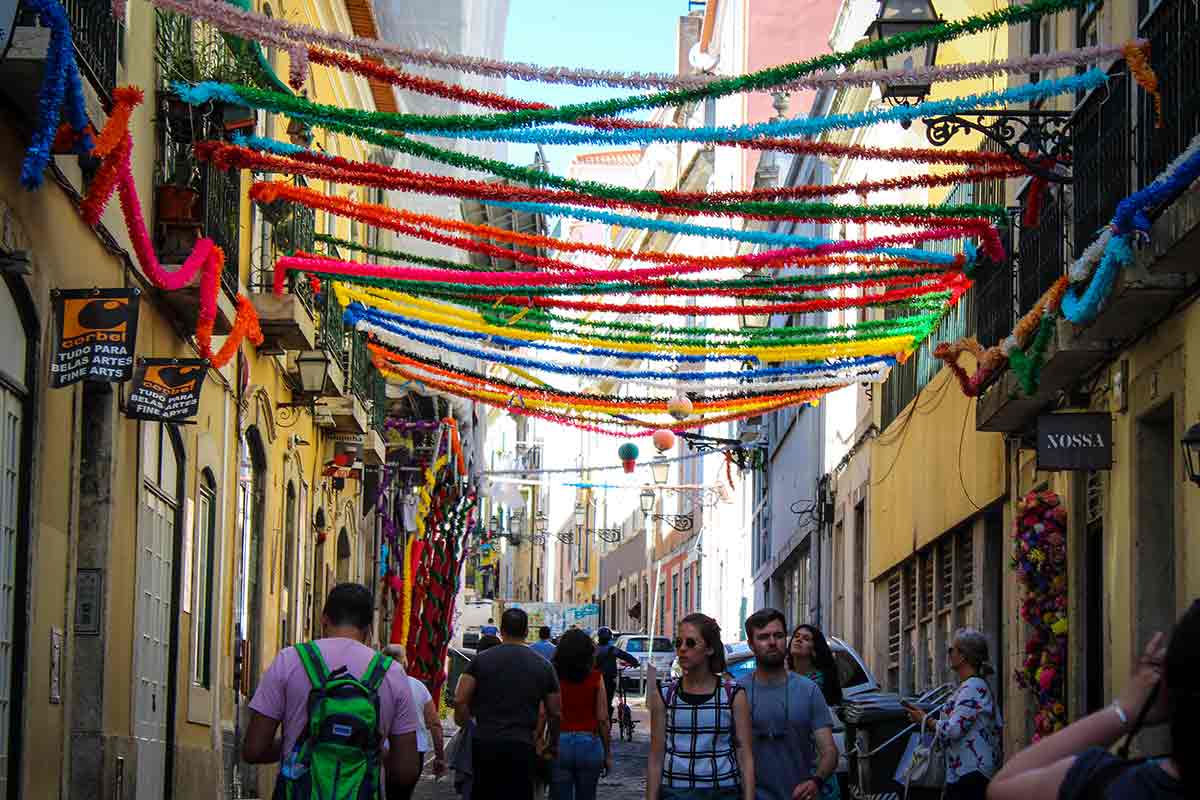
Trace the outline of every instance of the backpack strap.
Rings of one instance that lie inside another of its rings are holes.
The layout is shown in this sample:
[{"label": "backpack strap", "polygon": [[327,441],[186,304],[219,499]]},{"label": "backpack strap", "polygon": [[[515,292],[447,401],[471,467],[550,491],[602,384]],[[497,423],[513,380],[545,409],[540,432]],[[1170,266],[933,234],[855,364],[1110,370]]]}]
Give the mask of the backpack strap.
[{"label": "backpack strap", "polygon": [[375,652],[361,680],[362,683],[372,692],[377,692],[393,662],[393,658]]},{"label": "backpack strap", "polygon": [[313,688],[321,688],[329,678],[329,670],[318,647],[314,641],[298,643],[295,647],[306,673]]}]

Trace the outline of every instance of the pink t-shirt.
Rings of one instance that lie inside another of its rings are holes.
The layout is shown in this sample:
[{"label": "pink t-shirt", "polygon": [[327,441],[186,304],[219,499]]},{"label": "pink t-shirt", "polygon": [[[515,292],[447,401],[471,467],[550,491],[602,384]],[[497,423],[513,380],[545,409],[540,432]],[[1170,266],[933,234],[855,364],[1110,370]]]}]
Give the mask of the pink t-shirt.
[{"label": "pink t-shirt", "polygon": [[[252,710],[283,724],[283,755],[287,757],[308,721],[307,704],[311,685],[295,647],[288,647],[279,653],[264,674],[249,705]],[[406,675],[398,662],[393,661],[379,690],[381,732],[391,736],[415,732],[418,727],[418,711],[414,704]],[[316,641],[330,672],[344,666],[353,676],[362,677],[376,651],[354,640],[343,638],[325,638]]]}]

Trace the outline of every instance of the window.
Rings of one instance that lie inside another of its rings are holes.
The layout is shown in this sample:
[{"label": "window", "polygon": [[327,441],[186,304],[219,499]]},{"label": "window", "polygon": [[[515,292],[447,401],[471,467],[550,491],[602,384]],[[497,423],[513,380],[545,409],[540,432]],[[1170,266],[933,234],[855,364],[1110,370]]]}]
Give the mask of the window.
[{"label": "window", "polygon": [[659,582],[658,605],[658,610],[657,614],[658,622],[658,635],[664,635],[666,631],[665,622],[665,606],[666,584],[665,580]]},{"label": "window", "polygon": [[672,608],[673,628],[677,626],[680,616],[679,572],[677,571],[671,575],[672,593]]},{"label": "window", "polygon": [[295,484],[289,481],[286,487],[283,553],[283,613],[280,623],[281,648],[290,646],[294,640],[291,625],[294,615],[292,609],[296,601],[295,588],[295,574],[297,523],[297,504],[298,500]]},{"label": "window", "polygon": [[973,536],[971,528],[967,527],[959,531],[956,537],[957,549],[957,570],[959,577],[957,599],[960,603],[971,600],[974,590]]},{"label": "window", "polygon": [[702,561],[696,561],[694,565],[694,579],[695,605],[698,610],[703,610],[703,603],[701,587],[701,571]]},{"label": "window", "polygon": [[[1031,19],[1029,23],[1029,55],[1049,54],[1055,50],[1054,34],[1054,15],[1045,15]],[[1030,83],[1042,80],[1043,76],[1040,72],[1031,72],[1029,78]],[[1036,103],[1031,103],[1032,106],[1040,105],[1040,101]],[[1044,76],[1048,78],[1053,76]]]},{"label": "window", "polygon": [[215,481],[210,471],[206,469],[201,474],[197,499],[197,511],[193,550],[195,567],[194,588],[193,628],[194,632],[192,680],[195,685],[210,689],[211,661],[213,554],[215,548],[217,511]]},{"label": "window", "polygon": [[902,640],[901,607],[901,574],[898,570],[892,572],[888,579],[887,586],[888,608],[887,670],[888,686],[889,691],[898,692],[900,687],[900,660]]},{"label": "window", "polygon": [[692,596],[691,592],[692,584],[691,579],[692,567],[688,566],[685,571],[684,576],[684,611],[690,611],[692,608]]}]

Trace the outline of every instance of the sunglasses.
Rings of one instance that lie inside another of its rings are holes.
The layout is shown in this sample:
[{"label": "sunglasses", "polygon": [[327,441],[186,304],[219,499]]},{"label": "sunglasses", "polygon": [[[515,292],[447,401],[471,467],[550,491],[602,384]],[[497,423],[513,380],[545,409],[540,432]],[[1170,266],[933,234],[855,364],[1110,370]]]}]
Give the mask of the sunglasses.
[{"label": "sunglasses", "polygon": [[676,637],[673,642],[675,650],[684,649],[695,649],[700,643],[695,639],[690,637],[682,638]]}]

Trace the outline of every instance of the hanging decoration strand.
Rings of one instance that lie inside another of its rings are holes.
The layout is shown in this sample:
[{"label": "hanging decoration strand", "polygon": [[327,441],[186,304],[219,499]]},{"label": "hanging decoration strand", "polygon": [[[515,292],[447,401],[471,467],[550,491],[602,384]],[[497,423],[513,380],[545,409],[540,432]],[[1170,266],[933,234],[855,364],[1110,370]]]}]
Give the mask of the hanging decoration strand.
[{"label": "hanging decoration strand", "polygon": [[197,84],[172,83],[172,90],[185,102],[196,106],[217,100],[321,122],[333,122],[358,128],[417,133],[442,137],[523,143],[608,146],[659,143],[748,141],[770,136],[811,136],[828,130],[851,129],[887,122],[904,122],[984,108],[1042,100],[1062,94],[1091,90],[1106,83],[1108,75],[1095,67],[1079,75],[1043,80],[1000,90],[942,100],[850,113],[796,118],[730,126],[632,128],[585,131],[545,128],[526,130],[519,126],[539,124],[521,115],[544,114],[535,110],[489,115],[423,115],[355,109],[316,102],[303,97],[244,85],[205,81]]},{"label": "hanging decoration strand", "polygon": [[[384,41],[326,31],[231,6],[219,0],[152,0],[154,5],[208,22],[223,32],[288,50],[296,44],[306,47],[316,44],[340,51],[402,63],[453,68],[463,72],[522,80],[590,86],[609,86],[639,89],[668,89],[660,93],[575,106],[569,119],[598,115],[609,115],[640,109],[669,106],[742,92],[771,90],[819,70],[842,67],[903,52],[928,44],[947,42],[960,37],[1036,19],[1083,5],[1082,0],[1039,0],[957,20],[938,23],[927,28],[859,45],[845,52],[825,54],[802,62],[770,67],[750,74],[726,77],[661,75],[538,66],[427,50],[412,50]],[[596,111],[584,106],[599,106]]]}]

